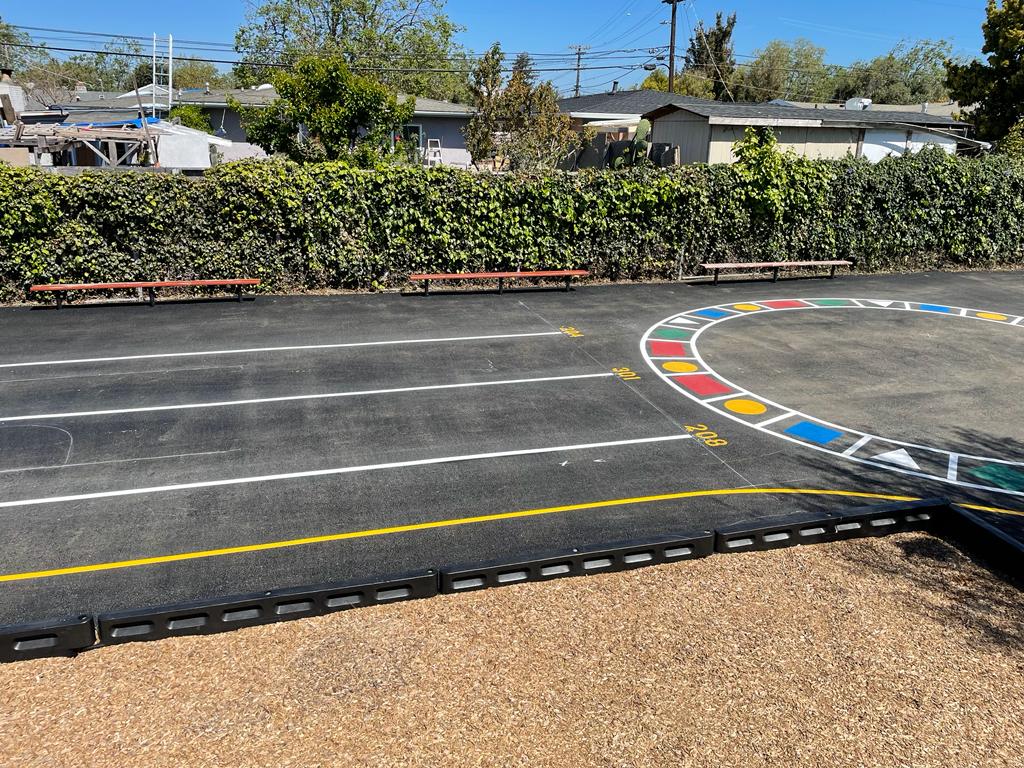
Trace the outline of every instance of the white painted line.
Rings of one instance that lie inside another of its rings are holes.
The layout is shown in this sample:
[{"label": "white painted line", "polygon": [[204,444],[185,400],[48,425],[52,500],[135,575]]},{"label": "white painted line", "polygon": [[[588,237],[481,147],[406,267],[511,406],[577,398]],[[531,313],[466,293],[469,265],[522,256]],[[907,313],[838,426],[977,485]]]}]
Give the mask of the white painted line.
[{"label": "white painted line", "polygon": [[959,455],[951,452],[949,459],[947,474],[947,480],[955,482],[957,481]]},{"label": "white painted line", "polygon": [[968,309],[964,308],[960,310],[959,315],[960,316],[965,318],[968,314]]},{"label": "white painted line", "polygon": [[857,452],[861,448],[873,439],[873,436],[869,435],[865,435],[841,454],[844,456],[851,456]]},{"label": "white painted line", "polygon": [[759,422],[754,425],[757,427],[764,427],[775,423],[783,420],[791,416],[795,415],[795,412],[788,411],[781,415]]},{"label": "white painted line", "polygon": [[113,409],[0,417],[0,423],[34,420],[57,419],[182,410],[238,406],[310,400],[319,400],[378,395],[495,386],[565,381],[616,376],[611,372],[493,381],[476,382],[343,392],[274,397],[229,401],[223,401]]},{"label": "white painted line", "polygon": [[1011,323],[1011,325],[1017,325],[1021,324],[1022,321],[1024,321],[1024,317],[1019,317],[1019,318]]},{"label": "white painted line", "polygon": [[0,369],[55,365],[64,365],[135,360],[221,355],[250,354],[272,352],[354,348],[380,346],[508,339],[566,335],[559,331],[471,336],[362,342],[235,349],[192,352],[166,353],[109,357],[87,358],[0,364]]},{"label": "white painted line", "polygon": [[690,439],[689,434],[675,434],[665,436],[593,443],[441,457],[406,461],[247,477],[130,489],[0,502],[0,508],[10,508],[109,498],[144,495],[189,490],[338,475],[381,470],[455,463],[522,456],[597,449],[666,442]]},{"label": "white painted line", "polygon": [[723,395],[700,401],[706,404],[710,403],[714,403],[725,400],[739,397],[743,393],[732,393]]}]

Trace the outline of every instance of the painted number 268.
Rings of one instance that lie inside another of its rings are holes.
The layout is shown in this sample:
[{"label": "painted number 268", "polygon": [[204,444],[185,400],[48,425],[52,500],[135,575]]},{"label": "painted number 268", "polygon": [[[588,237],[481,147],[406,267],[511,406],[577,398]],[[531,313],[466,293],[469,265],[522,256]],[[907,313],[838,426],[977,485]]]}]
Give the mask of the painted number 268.
[{"label": "painted number 268", "polygon": [[709,430],[706,425],[700,424],[701,425],[686,426],[687,431],[695,438],[699,440],[709,447],[723,447],[728,445],[728,441],[719,437],[717,433]]}]

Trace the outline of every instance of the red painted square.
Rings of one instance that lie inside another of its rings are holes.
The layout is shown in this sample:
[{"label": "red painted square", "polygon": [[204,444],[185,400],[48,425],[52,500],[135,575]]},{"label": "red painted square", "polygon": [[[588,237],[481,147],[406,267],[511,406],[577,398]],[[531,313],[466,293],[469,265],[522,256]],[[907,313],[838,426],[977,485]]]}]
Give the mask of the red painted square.
[{"label": "red painted square", "polygon": [[661,357],[683,357],[687,356],[686,347],[682,342],[668,341],[660,341],[652,340],[650,343],[650,352],[652,356]]},{"label": "red painted square", "polygon": [[684,375],[672,377],[678,383],[695,394],[701,396],[711,396],[730,393],[734,391],[717,379],[705,374],[694,374],[692,375]]},{"label": "red painted square", "polygon": [[781,309],[807,307],[810,306],[806,302],[795,300],[781,300],[777,301],[763,301],[758,303],[773,309]]}]

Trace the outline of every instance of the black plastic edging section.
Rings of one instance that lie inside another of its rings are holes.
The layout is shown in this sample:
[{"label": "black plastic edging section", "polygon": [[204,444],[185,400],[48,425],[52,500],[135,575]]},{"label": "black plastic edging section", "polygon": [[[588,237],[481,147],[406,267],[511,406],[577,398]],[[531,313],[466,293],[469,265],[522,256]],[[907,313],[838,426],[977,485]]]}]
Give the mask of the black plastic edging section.
[{"label": "black plastic edging section", "polygon": [[884,535],[929,527],[935,519],[947,514],[949,502],[941,497],[913,502],[903,502],[854,508],[836,513],[809,512],[780,517],[764,518],[738,523],[717,529],[715,535],[715,551],[719,553],[758,551],[808,544]]},{"label": "black plastic edging section", "polygon": [[437,574],[431,570],[420,574],[399,579],[369,584],[350,584],[328,585],[312,588],[294,588],[145,610],[103,614],[97,617],[99,640],[106,645],[137,641],[222,632],[237,628],[321,615],[354,608],[431,597],[437,594]]},{"label": "black plastic edging section", "polygon": [[592,549],[578,550],[537,559],[517,561],[493,561],[474,565],[442,569],[440,573],[440,592],[447,594],[526,582],[621,571],[708,556],[713,553],[714,534],[710,531],[664,539],[653,542],[631,542]]},{"label": "black plastic edging section", "polygon": [[0,663],[74,654],[95,644],[96,639],[93,616],[83,615],[62,620],[43,622],[13,626],[0,627]]},{"label": "black plastic edging section", "polygon": [[522,560],[498,561],[426,571],[412,576],[365,584],[343,584],[294,588],[192,603],[15,626],[0,627],[0,662],[74,654],[101,645],[212,633],[357,608],[520,583],[627,570],[705,557],[715,553],[747,552],[921,530],[951,538],[1015,578],[1024,580],[1024,542],[1017,541],[979,516],[940,497],[926,500],[860,507],[836,513],[803,513],[780,517],[761,518],[706,531],[646,541],[634,541]]},{"label": "black plastic edging section", "polygon": [[958,505],[950,504],[948,514],[943,515],[936,529],[936,533],[958,543],[966,550],[996,569],[1001,571],[1016,581],[1018,586],[1024,588],[1024,543],[996,527],[974,512]]}]

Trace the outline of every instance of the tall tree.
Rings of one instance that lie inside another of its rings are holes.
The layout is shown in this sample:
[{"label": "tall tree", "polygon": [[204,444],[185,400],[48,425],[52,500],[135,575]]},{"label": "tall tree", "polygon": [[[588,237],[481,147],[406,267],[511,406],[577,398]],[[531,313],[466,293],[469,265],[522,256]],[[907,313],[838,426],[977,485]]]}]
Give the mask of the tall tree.
[{"label": "tall tree", "polygon": [[476,165],[495,157],[495,167],[513,170],[533,170],[554,167],[580,144],[580,136],[572,130],[569,117],[559,110],[557,92],[550,82],[538,83],[533,63],[527,54],[519,54],[506,84],[502,76],[502,64],[504,57],[499,44],[495,43],[478,63],[473,74],[472,83],[477,111],[466,130],[467,146]]},{"label": "tall tree", "polygon": [[950,44],[945,41],[922,40],[912,44],[902,42],[886,54],[867,61],[857,61],[836,73],[834,98],[841,100],[857,97],[867,97],[878,103],[909,104],[948,100],[948,91],[945,84],[945,62],[949,59],[951,52]]},{"label": "tall tree", "polygon": [[798,39],[791,43],[780,40],[772,40],[763,48],[755,52],[755,58],[749,64],[738,66],[733,85],[735,99],[743,101],[769,101],[775,99],[790,99],[804,101],[823,101],[831,98],[833,89],[831,73],[824,62],[825,50],[804,39]]},{"label": "tall tree", "polygon": [[445,0],[264,0],[248,10],[245,22],[236,33],[236,49],[245,61],[254,66],[236,66],[236,76],[242,86],[271,81],[273,64],[290,64],[304,55],[339,55],[354,71],[371,75],[389,87],[409,94],[444,99],[467,100],[469,96],[467,74],[471,63],[465,52],[453,39],[460,30],[444,13]]},{"label": "tall tree", "polygon": [[964,106],[978,105],[967,112],[967,116],[975,123],[979,136],[989,139],[1002,139],[1024,115],[1024,0],[1003,0],[1001,6],[994,0],[988,0],[987,17],[982,27],[985,43],[981,51],[988,56],[985,63],[976,60],[965,64],[948,61],[946,82],[952,97]]},{"label": "tall tree", "polygon": [[476,110],[465,130],[466,146],[474,163],[478,168],[480,163],[493,157],[496,149],[495,136],[499,127],[500,91],[503,83],[502,70],[504,56],[500,44],[496,42],[478,62],[473,71],[470,82],[472,102]]},{"label": "tall tree", "polygon": [[391,151],[393,138],[397,130],[412,117],[413,99],[400,103],[395,93],[371,78],[353,74],[340,56],[302,57],[290,70],[280,71],[273,81],[280,97],[265,108],[243,108],[237,104],[232,105],[241,111],[246,132],[252,142],[272,153],[284,153],[297,160],[338,160],[365,167],[373,165]]},{"label": "tall tree", "polygon": [[729,83],[732,79],[736,64],[732,37],[737,19],[735,12],[723,21],[723,13],[717,12],[714,26],[706,29],[702,20],[698,21],[691,38],[684,60],[684,71],[700,76],[711,82],[711,89],[715,100],[731,96]]}]

